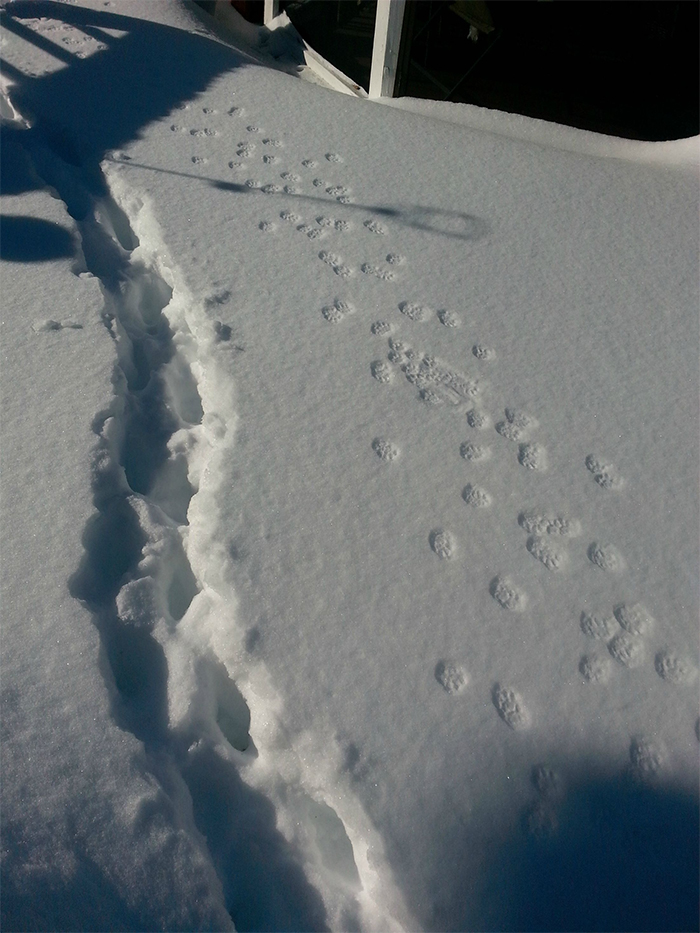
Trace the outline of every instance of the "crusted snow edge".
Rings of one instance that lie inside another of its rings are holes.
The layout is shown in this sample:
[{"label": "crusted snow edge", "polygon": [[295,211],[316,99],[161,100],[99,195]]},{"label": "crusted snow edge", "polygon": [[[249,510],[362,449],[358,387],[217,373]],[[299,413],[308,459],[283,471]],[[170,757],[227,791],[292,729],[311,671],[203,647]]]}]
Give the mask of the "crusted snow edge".
[{"label": "crusted snow edge", "polygon": [[[284,705],[263,662],[252,660],[245,646],[246,630],[237,617],[237,598],[229,581],[229,556],[219,533],[219,499],[222,494],[222,464],[234,444],[237,421],[234,384],[227,371],[228,347],[222,346],[202,300],[195,299],[165,245],[152,203],[146,195],[136,192],[125,179],[122,166],[109,160],[101,165],[113,199],[126,216],[139,241],[140,256],[172,287],[173,297],[163,311],[173,331],[173,341],[194,376],[203,411],[202,423],[194,444],[185,445],[194,492],[187,511],[188,525],[180,527],[186,555],[199,589],[176,628],[161,625],[153,632],[163,646],[168,662],[168,709],[171,729],[197,743],[211,742],[217,754],[235,764],[242,779],[273,801],[279,830],[301,854],[306,875],[322,896],[333,927],[345,927],[356,900],[362,929],[381,931],[417,928],[391,875],[382,840],[356,798],[348,777],[340,771],[342,752],[332,735],[292,734],[285,722]],[[201,676],[201,661],[206,658],[221,663],[250,708],[250,748],[234,748],[217,721],[211,677]],[[330,867],[323,846],[319,846],[315,826],[323,812],[318,806],[329,808],[328,819],[338,818],[350,844],[360,886]]]}]

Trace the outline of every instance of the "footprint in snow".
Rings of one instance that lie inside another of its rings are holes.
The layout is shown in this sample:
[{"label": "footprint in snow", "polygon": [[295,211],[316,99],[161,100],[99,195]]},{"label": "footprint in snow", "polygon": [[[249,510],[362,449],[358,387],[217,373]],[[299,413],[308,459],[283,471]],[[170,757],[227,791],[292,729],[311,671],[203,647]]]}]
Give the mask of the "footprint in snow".
[{"label": "footprint in snow", "polygon": [[463,666],[453,660],[447,659],[441,659],[437,664],[434,672],[435,678],[446,693],[450,695],[455,695],[463,691],[470,681],[467,673]]},{"label": "footprint in snow", "polygon": [[527,438],[528,432],[538,426],[537,420],[521,411],[507,407],[504,412],[505,414],[505,420],[496,424],[495,429],[501,436],[510,441],[518,442]]},{"label": "footprint in snow", "polygon": [[521,612],[526,608],[527,602],[527,597],[523,591],[506,577],[498,576],[490,583],[490,592],[492,597],[502,608],[512,612]]},{"label": "footprint in snow", "polygon": [[328,162],[336,164],[344,162],[343,158],[339,154],[330,152],[332,153],[326,153],[325,157]]},{"label": "footprint in snow", "polygon": [[373,276],[382,281],[393,281],[396,277],[394,272],[389,269],[383,269],[368,263],[362,263],[361,270],[364,274]]},{"label": "footprint in snow", "polygon": [[348,314],[352,314],[355,310],[353,305],[348,302],[341,299],[335,299],[333,305],[322,308],[322,316],[330,323],[338,323]]},{"label": "footprint in snow", "polygon": [[396,445],[384,438],[378,437],[372,441],[372,449],[380,460],[385,463],[393,462],[399,455],[399,449]]},{"label": "footprint in snow", "polygon": [[588,547],[588,558],[593,565],[607,572],[618,573],[624,568],[622,557],[613,545],[594,542]]},{"label": "footprint in snow", "polygon": [[588,471],[592,474],[595,481],[602,489],[617,491],[623,487],[624,481],[614,465],[603,460],[595,455],[591,454],[586,457],[585,464]]},{"label": "footprint in snow", "polygon": [[319,259],[331,268],[335,274],[343,278],[347,278],[352,274],[352,270],[344,264],[341,258],[337,255],[324,250],[319,253]]},{"label": "footprint in snow", "polygon": [[368,230],[373,233],[377,235],[386,235],[387,231],[385,227],[377,221],[373,219],[368,219],[364,221],[363,226]]},{"label": "footprint in snow", "polygon": [[473,345],[472,352],[475,358],[483,362],[493,362],[496,358],[496,353],[494,349],[490,347],[481,344]]},{"label": "footprint in snow", "polygon": [[492,692],[492,701],[501,719],[511,728],[516,731],[526,729],[531,723],[531,718],[519,694],[513,690],[496,683]]},{"label": "footprint in snow", "polygon": [[455,328],[461,325],[461,321],[458,315],[446,309],[442,309],[437,312],[437,318],[442,325],[449,328]]},{"label": "footprint in snow", "polygon": [[609,680],[612,666],[609,658],[599,653],[591,653],[581,657],[578,669],[585,682],[597,684],[604,684]]},{"label": "footprint in snow", "polygon": [[453,555],[455,551],[455,544],[452,535],[448,532],[442,529],[436,529],[430,532],[429,539],[430,547],[437,556],[442,559],[450,559]]}]

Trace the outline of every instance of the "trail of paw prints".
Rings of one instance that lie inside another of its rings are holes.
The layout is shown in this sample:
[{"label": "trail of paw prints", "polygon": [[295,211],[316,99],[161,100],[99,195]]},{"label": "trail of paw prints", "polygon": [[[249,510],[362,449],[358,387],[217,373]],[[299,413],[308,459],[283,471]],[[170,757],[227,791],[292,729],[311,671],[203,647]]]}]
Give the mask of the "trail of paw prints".
[{"label": "trail of paw prints", "polygon": [[[599,642],[607,648],[607,656],[600,650],[583,655],[579,663],[579,670],[585,682],[602,683],[609,681],[613,668],[618,665],[631,670],[640,668],[651,654],[647,641],[656,629],[656,621],[649,611],[641,602],[617,604],[610,612],[581,612],[579,626],[582,633],[588,639]],[[654,669],[661,679],[673,686],[688,685],[695,680],[697,670],[691,659],[665,645],[654,654],[653,661]]]}]

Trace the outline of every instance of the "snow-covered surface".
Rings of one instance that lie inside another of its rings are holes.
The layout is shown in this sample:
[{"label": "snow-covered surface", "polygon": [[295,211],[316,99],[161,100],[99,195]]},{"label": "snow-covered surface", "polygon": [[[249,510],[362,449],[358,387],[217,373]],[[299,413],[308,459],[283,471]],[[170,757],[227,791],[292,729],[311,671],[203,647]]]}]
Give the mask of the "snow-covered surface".
[{"label": "snow-covered surface", "polygon": [[668,929],[697,925],[698,324],[697,140],[664,144],[662,156],[647,159],[648,148],[482,111],[445,119],[342,96],[255,62],[191,5],[157,1],[17,2],[4,6],[2,366],[3,748],[3,929]]}]

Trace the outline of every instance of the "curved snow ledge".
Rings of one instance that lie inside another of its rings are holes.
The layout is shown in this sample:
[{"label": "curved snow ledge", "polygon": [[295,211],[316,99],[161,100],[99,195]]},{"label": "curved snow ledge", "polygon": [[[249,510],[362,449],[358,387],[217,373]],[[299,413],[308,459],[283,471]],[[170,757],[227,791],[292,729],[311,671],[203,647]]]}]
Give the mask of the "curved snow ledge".
[{"label": "curved snow ledge", "polygon": [[[192,296],[176,265],[170,259],[151,205],[129,187],[120,166],[107,161],[102,167],[113,199],[126,216],[139,244],[139,258],[172,288],[172,297],[165,310],[177,355],[170,364],[190,368],[203,415],[189,442],[181,444],[194,494],[188,503],[186,521],[178,529],[197,589],[180,618],[161,611],[152,633],[163,649],[168,667],[167,699],[169,728],[187,750],[183,770],[197,810],[202,768],[233,767],[245,784],[269,800],[274,808],[277,828],[297,854],[305,876],[322,898],[330,928],[393,931],[415,927],[391,875],[381,838],[368,819],[342,769],[342,752],[332,735],[293,734],[285,721],[285,707],[263,663],[250,657],[245,628],[237,619],[237,597],[230,584],[229,555],[222,543],[219,502],[226,500],[222,465],[234,443],[237,418],[234,387],[229,373],[232,348],[220,335],[205,312],[205,304]],[[137,576],[124,586],[117,600],[126,608],[141,596],[140,589],[156,581],[155,603],[164,604],[174,584],[163,542],[175,530],[160,518],[158,506],[132,501],[146,539]],[[178,379],[175,371],[169,389],[176,395]],[[221,864],[220,852],[211,852],[215,864]],[[225,845],[235,847],[238,840],[229,837]],[[160,554],[166,565],[155,568]]]},{"label": "curved snow ledge", "polygon": [[700,136],[683,139],[657,142],[632,140],[600,134],[521,115],[484,108],[469,104],[427,100],[405,97],[390,99],[384,98],[376,101],[394,108],[481,131],[574,153],[644,163],[691,168],[700,167]]}]

